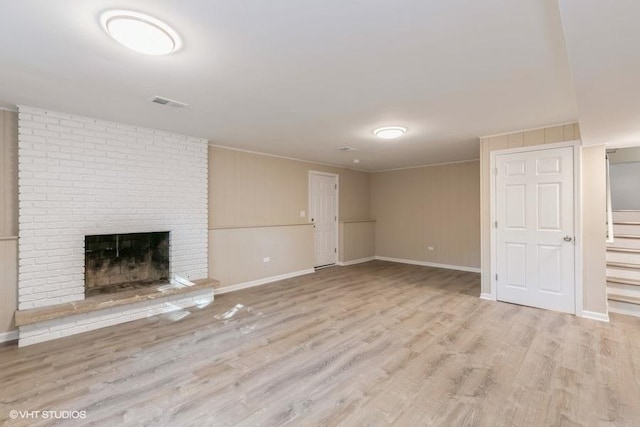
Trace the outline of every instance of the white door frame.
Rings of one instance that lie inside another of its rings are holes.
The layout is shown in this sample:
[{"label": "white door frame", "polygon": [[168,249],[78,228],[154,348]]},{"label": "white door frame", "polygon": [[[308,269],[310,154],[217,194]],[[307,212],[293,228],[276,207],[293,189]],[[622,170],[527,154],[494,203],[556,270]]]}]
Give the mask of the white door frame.
[{"label": "white door frame", "polygon": [[[311,222],[311,176],[314,175],[335,177],[336,182],[335,201],[335,215],[336,219],[334,227],[335,229],[336,258],[336,264],[339,262],[340,258],[339,224],[339,192],[340,190],[339,179],[340,178],[339,174],[319,171],[309,170],[308,175],[308,211],[309,215],[307,215],[308,221]],[[315,240],[315,230],[314,232],[314,242]]]},{"label": "white door frame", "polygon": [[575,260],[574,264],[575,300],[575,315],[583,318],[583,299],[582,256],[583,252],[582,241],[582,188],[581,171],[582,155],[581,144],[579,140],[498,150],[490,151],[490,221],[491,256],[490,279],[490,293],[486,295],[487,299],[497,301],[497,283],[495,278],[497,273],[497,233],[494,225],[497,217],[496,208],[496,187],[497,183],[495,171],[496,167],[496,156],[500,155],[527,152],[540,151],[568,147],[573,147],[574,169],[574,210]]}]

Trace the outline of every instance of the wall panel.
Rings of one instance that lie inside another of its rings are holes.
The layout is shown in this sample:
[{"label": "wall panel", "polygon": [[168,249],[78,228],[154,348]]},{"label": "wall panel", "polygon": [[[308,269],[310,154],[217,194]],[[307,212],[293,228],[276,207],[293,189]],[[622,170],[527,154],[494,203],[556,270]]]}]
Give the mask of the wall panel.
[{"label": "wall panel", "polygon": [[[372,218],[376,220],[375,233],[376,255],[386,257],[476,268],[480,266],[480,233],[479,214],[480,206],[478,178],[479,174],[479,161],[464,162],[376,173],[372,174],[372,191],[371,206]],[[505,147],[508,141],[505,137],[504,141]]]},{"label": "wall panel", "polygon": [[350,222],[340,222],[340,262],[347,262],[375,257],[375,221],[354,221]]},{"label": "wall panel", "polygon": [[[313,228],[310,224],[289,226],[273,226],[211,229],[209,233],[209,263],[211,276],[220,281],[221,287],[243,283],[301,271],[313,268],[314,261],[313,244]],[[264,262],[264,257],[270,257],[269,262]]]},{"label": "wall panel", "polygon": [[17,247],[18,221],[18,163],[17,159],[18,143],[18,113],[10,111],[0,110],[0,334],[14,330],[15,326],[13,320],[15,311],[17,307]]},{"label": "wall panel", "polygon": [[[221,281],[221,286],[232,285],[307,269],[313,267],[313,227],[309,224],[308,199],[308,171],[319,171],[339,174],[339,220],[370,220],[370,173],[218,147],[209,146],[209,266],[210,276]],[[359,248],[362,244],[360,238],[373,240],[373,229],[370,236],[342,234],[345,241],[338,243],[349,248]],[[271,263],[263,263],[263,257],[271,257]],[[300,212],[305,211],[305,216],[301,217]]]}]

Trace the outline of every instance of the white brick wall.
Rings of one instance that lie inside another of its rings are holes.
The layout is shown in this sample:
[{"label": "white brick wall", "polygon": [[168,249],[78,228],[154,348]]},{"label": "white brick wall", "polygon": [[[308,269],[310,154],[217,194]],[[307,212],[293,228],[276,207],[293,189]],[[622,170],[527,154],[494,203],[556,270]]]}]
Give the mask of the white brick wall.
[{"label": "white brick wall", "polygon": [[207,277],[207,140],[26,107],[19,108],[19,310],[84,299],[84,235],[156,231],[171,231],[170,262],[172,273],[197,279]]},{"label": "white brick wall", "polygon": [[22,106],[19,110],[19,309],[22,310],[84,299],[84,235],[161,231],[170,231],[170,273],[196,279],[207,278],[207,166],[207,140]]}]

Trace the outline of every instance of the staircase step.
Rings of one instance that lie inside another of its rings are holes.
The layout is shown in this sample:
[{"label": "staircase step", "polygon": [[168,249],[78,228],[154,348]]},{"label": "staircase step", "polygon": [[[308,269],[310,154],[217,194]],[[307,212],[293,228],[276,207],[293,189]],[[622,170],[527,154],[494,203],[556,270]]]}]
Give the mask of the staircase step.
[{"label": "staircase step", "polygon": [[634,253],[616,252],[606,251],[606,262],[640,264],[640,253]]},{"label": "staircase step", "polygon": [[614,283],[618,284],[629,285],[640,286],[640,280],[636,280],[623,278],[615,277],[607,277],[606,281],[609,283]]},{"label": "staircase step", "polygon": [[614,211],[613,214],[613,222],[639,221],[640,221],[640,212],[638,211]]},{"label": "staircase step", "polygon": [[640,249],[633,248],[613,247],[607,247],[607,251],[612,252],[634,253],[640,253]]},{"label": "staircase step", "polygon": [[612,226],[613,228],[613,234],[626,235],[640,235],[640,222],[636,221],[620,221],[618,222],[613,222]]},{"label": "staircase step", "polygon": [[614,277],[631,280],[636,280],[640,279],[640,270],[636,269],[619,268],[611,267],[607,266],[606,271],[606,277]]},{"label": "staircase step", "polygon": [[607,245],[612,247],[630,249],[640,249],[640,239],[626,238],[618,238],[617,234],[613,242],[608,242]]},{"label": "staircase step", "polygon": [[640,305],[640,298],[638,297],[634,297],[616,294],[608,294],[608,300],[613,301],[624,302],[626,303]]},{"label": "staircase step", "polygon": [[610,300],[608,303],[608,312],[637,317],[640,317],[640,305],[635,304],[633,303],[629,303]]},{"label": "staircase step", "polygon": [[617,268],[632,269],[636,269],[640,270],[640,264],[627,263],[617,262],[607,262],[606,266],[608,267],[606,268]]}]

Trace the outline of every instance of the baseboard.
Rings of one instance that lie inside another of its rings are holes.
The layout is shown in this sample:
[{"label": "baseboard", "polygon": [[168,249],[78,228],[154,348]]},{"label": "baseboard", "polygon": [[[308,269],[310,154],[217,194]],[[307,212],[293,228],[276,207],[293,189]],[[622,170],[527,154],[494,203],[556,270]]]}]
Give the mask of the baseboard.
[{"label": "baseboard", "polygon": [[312,268],[298,271],[270,277],[255,280],[232,285],[230,285],[214,289],[214,295],[218,295],[258,286],[286,279],[313,273],[316,271]]},{"label": "baseboard", "polygon": [[373,257],[369,257],[352,260],[341,262],[337,262],[336,265],[341,266],[346,266],[363,263],[375,260],[376,258],[372,256]]},{"label": "baseboard", "polygon": [[488,293],[481,293],[480,295],[480,299],[491,301],[496,301],[496,299],[492,294]]},{"label": "baseboard", "polygon": [[607,313],[602,313],[583,310],[581,316],[581,317],[604,322],[609,322],[609,317]]},{"label": "baseboard", "polygon": [[464,266],[460,266],[428,262],[424,261],[410,260],[379,256],[373,257],[378,260],[393,262],[431,267],[447,269],[470,272],[478,273],[482,272],[480,268]]},{"label": "baseboard", "polygon": [[12,330],[14,331],[11,331],[0,333],[0,343],[14,341],[18,340],[18,331],[16,330]]}]

